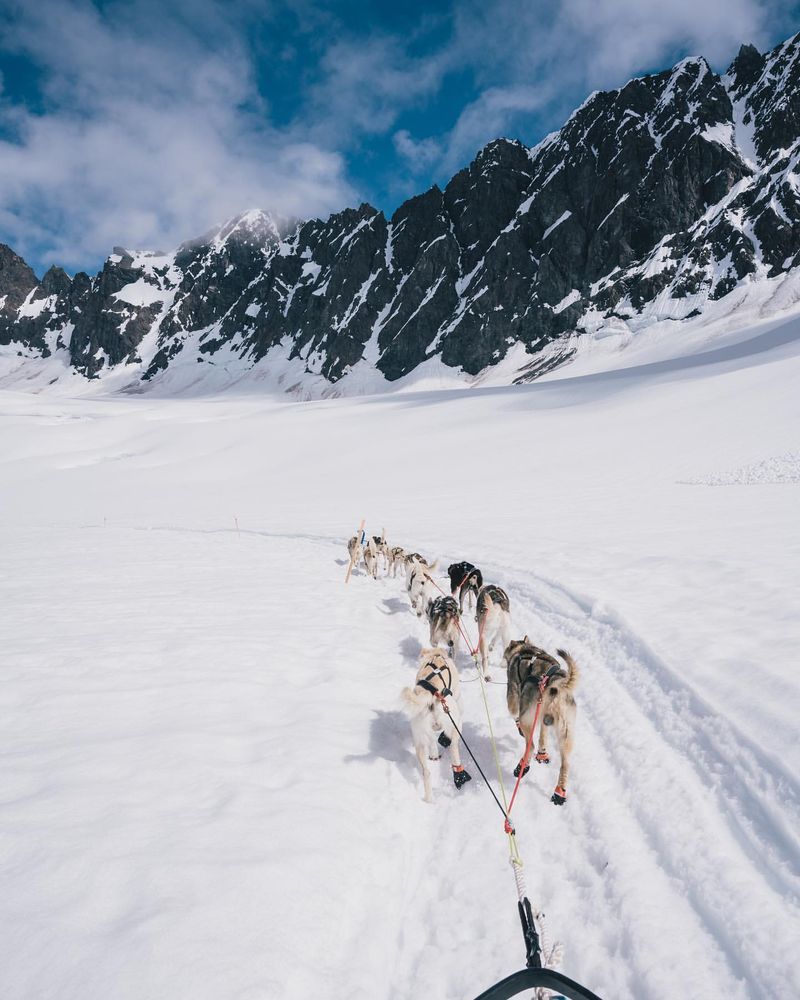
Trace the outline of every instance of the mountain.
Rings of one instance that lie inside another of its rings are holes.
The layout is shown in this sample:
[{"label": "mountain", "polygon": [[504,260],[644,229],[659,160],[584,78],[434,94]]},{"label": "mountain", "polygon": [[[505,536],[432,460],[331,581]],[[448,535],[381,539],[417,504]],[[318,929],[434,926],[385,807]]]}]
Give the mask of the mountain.
[{"label": "mountain", "polygon": [[[401,205],[390,220],[368,204],[304,223],[251,211],[171,253],[132,252],[118,246],[95,277],[51,268],[40,280],[10,248],[0,245],[0,352],[4,384],[39,378],[111,378],[113,388],[181,390],[196,382],[218,389],[246,376],[304,396],[384,387],[434,361],[462,378],[473,377],[512,356],[507,380],[525,381],[569,360],[581,335],[633,334],[663,320],[685,321],[700,317],[733,292],[793,284],[800,265],[800,66],[800,34],[764,54],[745,44],[724,76],[717,75],[703,58],[687,58],[666,72],[634,79],[618,90],[592,94],[560,129],[533,148],[501,138],[489,144],[441,190],[436,186]],[[774,309],[783,308],[800,294],[775,295]]]}]

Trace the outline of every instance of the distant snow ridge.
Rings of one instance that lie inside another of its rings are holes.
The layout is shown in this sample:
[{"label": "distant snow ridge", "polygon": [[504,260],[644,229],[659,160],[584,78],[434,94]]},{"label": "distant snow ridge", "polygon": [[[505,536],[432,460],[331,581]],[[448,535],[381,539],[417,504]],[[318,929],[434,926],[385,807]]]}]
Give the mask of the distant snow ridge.
[{"label": "distant snow ridge", "polygon": [[712,486],[777,484],[800,483],[800,452],[791,452],[780,456],[771,457],[727,472],[714,474],[708,476],[678,481],[690,485],[708,485]]}]

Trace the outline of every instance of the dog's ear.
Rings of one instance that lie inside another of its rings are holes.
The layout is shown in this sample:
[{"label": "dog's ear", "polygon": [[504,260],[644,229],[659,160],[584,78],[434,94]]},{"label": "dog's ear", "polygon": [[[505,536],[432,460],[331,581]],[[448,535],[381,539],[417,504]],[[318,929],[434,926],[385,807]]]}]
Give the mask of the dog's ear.
[{"label": "dog's ear", "polygon": [[524,635],[523,642],[525,642],[527,644],[531,643],[527,634]]}]

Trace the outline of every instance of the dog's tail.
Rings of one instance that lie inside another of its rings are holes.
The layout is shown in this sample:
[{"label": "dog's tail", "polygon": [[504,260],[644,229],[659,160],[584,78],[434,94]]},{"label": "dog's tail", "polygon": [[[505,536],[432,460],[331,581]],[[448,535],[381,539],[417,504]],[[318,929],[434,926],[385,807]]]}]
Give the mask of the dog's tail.
[{"label": "dog's tail", "polygon": [[427,564],[427,566],[428,570],[433,571],[438,566],[439,560],[438,558],[431,563]]},{"label": "dog's tail", "polygon": [[580,677],[580,671],[576,663],[569,653],[559,648],[556,653],[567,663],[569,670],[567,683],[564,686],[563,690],[573,693]]},{"label": "dog's tail", "polygon": [[418,715],[427,710],[429,706],[431,695],[420,687],[406,687],[401,692],[401,698],[403,702],[404,711],[410,716]]}]

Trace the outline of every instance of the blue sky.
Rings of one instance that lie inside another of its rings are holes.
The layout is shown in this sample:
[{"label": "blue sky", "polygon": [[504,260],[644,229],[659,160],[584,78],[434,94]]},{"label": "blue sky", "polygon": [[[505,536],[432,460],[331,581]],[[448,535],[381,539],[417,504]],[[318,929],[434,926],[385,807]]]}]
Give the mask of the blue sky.
[{"label": "blue sky", "polygon": [[102,2],[86,0],[0,1],[0,239],[22,254],[40,274],[50,264],[95,271],[114,244],[167,249],[252,206],[302,218],[323,214],[366,200],[390,214],[405,197],[445,182],[490,139],[505,134],[532,144],[561,123],[592,90],[619,86],[633,75],[668,67],[686,54],[705,55],[716,69],[724,69],[745,40],[765,50],[800,29],[797,4],[772,0],[462,0],[453,3],[298,2],[193,0]]}]

